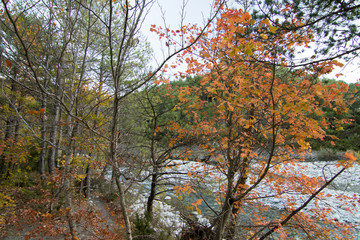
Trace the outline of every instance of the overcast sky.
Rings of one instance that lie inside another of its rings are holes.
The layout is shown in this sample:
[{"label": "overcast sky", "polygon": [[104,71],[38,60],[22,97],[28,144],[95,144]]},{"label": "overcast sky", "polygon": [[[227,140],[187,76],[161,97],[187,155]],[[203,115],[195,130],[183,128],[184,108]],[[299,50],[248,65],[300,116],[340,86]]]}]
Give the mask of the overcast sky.
[{"label": "overcast sky", "polygon": [[147,38],[151,45],[157,58],[162,58],[161,48],[166,46],[161,46],[157,34],[149,32],[150,26],[153,24],[164,27],[164,19],[167,26],[171,29],[176,29],[180,28],[182,7],[186,2],[184,10],[185,14],[184,25],[189,23],[203,25],[203,20],[209,17],[211,13],[211,8],[212,0],[190,0],[186,1],[182,0],[158,0],[152,7],[143,24],[142,28],[143,33]]},{"label": "overcast sky", "polygon": [[[185,1],[185,19],[184,24],[191,23],[195,23],[203,26],[205,21],[211,14],[211,7],[213,0],[158,0],[152,7],[143,25],[142,30],[143,33],[147,38],[150,43],[157,61],[161,61],[163,58],[163,50],[167,51],[168,49],[164,45],[164,41],[161,46],[158,36],[154,33],[150,33],[149,28],[153,24],[164,26],[164,19],[165,19],[167,26],[172,29],[176,29],[180,26],[181,14],[181,10]],[[336,73],[342,73],[345,75],[336,79],[347,81],[345,82],[356,82],[360,78],[359,60],[354,59],[356,64],[348,64],[342,69],[338,68],[328,77],[335,78]],[[164,15],[161,12],[160,7],[162,8]]]}]

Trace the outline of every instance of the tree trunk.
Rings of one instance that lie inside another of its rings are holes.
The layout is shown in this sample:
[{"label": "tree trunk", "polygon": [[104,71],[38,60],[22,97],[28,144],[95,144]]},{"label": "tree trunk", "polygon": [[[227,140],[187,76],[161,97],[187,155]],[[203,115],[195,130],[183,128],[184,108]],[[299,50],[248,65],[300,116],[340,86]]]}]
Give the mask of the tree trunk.
[{"label": "tree trunk", "polygon": [[12,127],[13,123],[13,116],[9,116],[6,121],[6,125],[4,137],[4,141],[6,145],[3,152],[0,157],[1,175],[5,175],[8,171],[8,167],[9,167],[8,163],[9,159],[7,159],[7,154],[8,150],[12,143],[11,136]]},{"label": "tree trunk", "polygon": [[130,221],[125,200],[125,196],[122,184],[120,181],[119,162],[118,164],[117,153],[118,131],[119,100],[117,96],[117,93],[115,93],[113,105],[113,112],[111,129],[110,150],[110,157],[111,163],[113,167],[113,172],[115,175],[115,179],[120,199],[120,205],[122,212],[123,218],[125,223],[126,231],[126,236],[127,240],[132,240],[132,233]]},{"label": "tree trunk", "polygon": [[120,177],[118,176],[116,176],[116,184],[118,189],[120,201],[120,205],[122,210],[124,220],[126,229],[126,236],[128,240],[132,240],[132,233],[130,220],[128,215],[127,208],[125,200],[125,193],[124,193],[122,185],[120,181]]},{"label": "tree trunk", "polygon": [[[60,100],[55,98],[53,106],[54,115],[53,118],[51,125],[51,129],[49,139],[49,141],[52,145],[50,149],[49,148],[48,161],[48,170],[50,175],[54,175],[55,165],[56,153],[58,145],[57,144],[57,138],[58,128],[60,116]],[[60,90],[62,84],[61,81],[61,69],[58,69],[58,74],[56,82],[56,88],[55,93],[57,97],[60,98],[61,91]]]},{"label": "tree trunk", "polygon": [[[47,147],[46,140],[46,117],[47,99],[47,95],[46,93],[42,93],[41,104],[42,104],[41,117],[41,142],[40,147],[41,149],[39,159],[39,172],[42,179],[45,177],[45,171],[46,151],[46,145]],[[49,80],[48,76],[44,77],[44,81],[43,85],[44,89],[47,89]],[[46,69],[49,69],[49,53],[46,57]]]},{"label": "tree trunk", "polygon": [[46,148],[46,114],[45,116],[46,110],[46,96],[47,95],[43,94],[42,101],[42,107],[43,111],[41,114],[41,143],[40,147],[41,149],[39,159],[39,172],[42,179],[44,179],[45,175],[45,166]]},{"label": "tree trunk", "polygon": [[157,178],[158,178],[157,169],[154,169],[154,172],[152,176],[152,180],[151,185],[150,194],[148,198],[147,205],[147,213],[149,218],[152,219],[153,215],[153,205],[156,194]]},{"label": "tree trunk", "polygon": [[88,200],[91,196],[91,182],[92,170],[90,166],[88,166],[88,168],[86,180],[85,182],[86,186],[85,192],[85,196]]},{"label": "tree trunk", "polygon": [[[17,115],[10,115],[7,119],[6,121],[6,125],[4,139],[6,146],[1,156],[0,155],[1,165],[1,174],[6,176],[7,178],[10,174],[12,163],[12,159],[10,154],[10,156],[6,156],[7,154],[11,152],[11,148],[17,140],[18,138],[19,132],[19,128],[20,124]],[[16,94],[17,89],[16,82],[12,79],[11,82],[10,96],[8,100],[8,105],[9,109],[11,109],[15,108],[15,103],[17,99]],[[17,75],[18,71],[16,67],[13,67],[13,69],[14,79],[17,79]],[[19,109],[20,107],[20,102],[19,104]]]},{"label": "tree trunk", "polygon": [[[64,187],[65,204],[66,214],[70,232],[72,239],[78,239],[77,236],[77,229],[73,214],[72,207],[72,194],[71,185],[70,168],[71,158],[72,160],[71,148],[67,147],[66,151],[67,153],[65,158],[64,175]],[[71,143],[68,144],[71,145]]]},{"label": "tree trunk", "polygon": [[218,217],[215,229],[215,233],[214,240],[222,240],[226,226],[227,223],[231,216],[234,204],[231,200],[231,199],[227,197],[224,204],[223,208],[221,212],[221,215]]},{"label": "tree trunk", "polygon": [[79,191],[79,198],[81,201],[81,197],[84,197],[85,199],[89,199],[90,197],[91,178],[91,170],[90,165],[87,165],[86,170],[86,176],[85,178],[81,180],[81,183]]},{"label": "tree trunk", "polygon": [[[57,132],[56,147],[54,153],[54,165],[55,169],[58,168],[59,168],[59,163],[58,159],[62,151],[61,149],[63,148],[62,143],[63,134],[64,128],[66,126],[60,126],[57,128]],[[62,117],[62,111],[60,111],[59,115],[59,119],[63,118]]]},{"label": "tree trunk", "polygon": [[68,125],[67,123],[66,132],[67,144],[65,148],[65,154],[64,173],[63,177],[64,181],[65,197],[65,207],[67,215],[67,219],[71,235],[73,240],[77,239],[77,227],[74,218],[72,208],[72,188],[71,184],[72,180],[71,173],[71,162],[74,154],[73,149],[74,141],[77,129],[73,126],[72,121],[70,116],[68,116],[67,119]]}]

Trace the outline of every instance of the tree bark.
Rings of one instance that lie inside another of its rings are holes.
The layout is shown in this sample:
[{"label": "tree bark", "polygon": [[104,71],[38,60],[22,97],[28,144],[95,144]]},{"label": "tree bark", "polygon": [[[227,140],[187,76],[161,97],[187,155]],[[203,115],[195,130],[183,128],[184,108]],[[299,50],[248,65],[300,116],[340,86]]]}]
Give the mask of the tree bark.
[{"label": "tree bark", "polygon": [[152,219],[153,215],[153,205],[156,194],[157,179],[158,179],[157,169],[154,169],[154,172],[152,176],[151,186],[150,190],[150,194],[147,201],[147,213],[149,218]]},{"label": "tree bark", "polygon": [[132,233],[130,220],[128,215],[127,208],[125,200],[125,194],[122,185],[120,181],[120,177],[118,176],[116,176],[116,184],[118,189],[120,201],[120,205],[122,210],[124,220],[126,229],[126,237],[128,240],[132,240]]},{"label": "tree bark", "polygon": [[[17,141],[19,133],[19,127],[20,125],[19,120],[17,116],[11,114],[11,115],[7,117],[4,137],[4,141],[6,145],[4,151],[0,157],[1,163],[1,172],[0,172],[2,175],[6,175],[8,177],[10,173],[9,171],[11,171],[12,163],[11,155],[7,157],[6,154],[8,154],[10,149]],[[15,81],[10,79],[11,83],[10,88],[10,96],[8,100],[8,105],[9,109],[11,109],[15,108],[15,103],[17,99],[16,94],[16,92],[18,89]],[[17,77],[18,71],[16,67],[13,67],[13,72],[14,78],[16,81]],[[20,102],[18,107],[20,108]]]},{"label": "tree bark", "polygon": [[130,221],[126,204],[125,199],[125,195],[122,184],[120,181],[120,176],[118,158],[117,150],[118,134],[118,128],[119,106],[119,100],[117,94],[118,94],[115,90],[115,93],[113,105],[113,112],[111,129],[110,148],[110,160],[113,167],[113,172],[115,175],[115,179],[118,190],[120,201],[120,205],[122,212],[123,218],[125,223],[126,233],[126,239],[128,240],[132,240],[132,233]]},{"label": "tree bark", "polygon": [[[50,175],[53,175],[54,173],[55,168],[56,150],[58,146],[57,143],[57,138],[58,128],[60,116],[60,100],[58,99],[54,99],[53,108],[54,114],[53,119],[51,125],[51,129],[49,139],[49,141],[52,145],[50,149],[49,148],[48,161],[48,170]],[[59,99],[61,94],[62,78],[62,60],[60,60],[56,81],[55,90],[55,94]]]},{"label": "tree bark", "polygon": [[89,199],[91,196],[91,181],[92,171],[90,166],[88,164],[87,169],[86,173],[87,173],[85,181],[85,198]]},{"label": "tree bark", "polygon": [[[43,180],[45,177],[45,172],[46,144],[46,109],[47,105],[46,100],[47,102],[47,98],[46,94],[43,93],[42,96],[42,107],[41,105],[43,112],[39,114],[41,114],[41,142],[40,147],[41,149],[39,159],[39,170],[40,176]],[[44,88],[46,88],[47,82],[45,79]]]},{"label": "tree bark", "polygon": [[222,240],[227,223],[230,218],[234,204],[231,199],[227,197],[220,215],[217,220],[217,223],[215,229],[215,233],[214,240]]}]

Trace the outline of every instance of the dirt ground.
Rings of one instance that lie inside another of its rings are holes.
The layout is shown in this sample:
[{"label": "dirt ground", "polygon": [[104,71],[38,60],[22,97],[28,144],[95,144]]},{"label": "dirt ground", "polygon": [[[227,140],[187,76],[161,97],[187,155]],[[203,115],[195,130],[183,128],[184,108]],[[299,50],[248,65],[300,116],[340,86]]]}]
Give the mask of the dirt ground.
[{"label": "dirt ground", "polygon": [[[81,240],[100,239],[116,239],[116,233],[121,235],[122,229],[119,223],[119,219],[114,213],[113,209],[116,204],[109,204],[104,200],[96,196],[82,204],[82,208],[86,209],[86,211],[82,211],[82,220],[77,223],[78,238]],[[2,240],[13,240],[42,239],[51,240],[70,239],[68,228],[66,221],[60,221],[57,227],[61,232],[56,236],[51,236],[51,234],[41,235],[41,229],[49,228],[53,227],[51,225],[42,227],[39,223],[28,224],[26,223],[15,226],[11,225],[6,225],[5,233],[0,238]],[[76,205],[73,210],[76,211]]]}]

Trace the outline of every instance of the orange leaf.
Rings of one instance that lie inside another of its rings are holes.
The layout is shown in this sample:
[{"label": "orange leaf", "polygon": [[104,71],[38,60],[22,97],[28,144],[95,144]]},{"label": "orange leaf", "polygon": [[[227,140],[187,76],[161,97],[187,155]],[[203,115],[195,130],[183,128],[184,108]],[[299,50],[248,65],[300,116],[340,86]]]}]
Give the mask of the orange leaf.
[{"label": "orange leaf", "polygon": [[353,167],[353,163],[358,159],[353,155],[354,154],[350,152],[346,152],[344,155],[344,156],[346,159],[347,160],[343,160],[337,161],[339,162],[335,165],[338,167],[342,166],[342,167],[346,168],[350,168]]},{"label": "orange leaf", "polygon": [[28,114],[39,114],[39,112],[34,110],[30,110],[29,112],[28,110]]},{"label": "orange leaf", "polygon": [[350,161],[356,161],[357,159],[354,155],[354,154],[350,152],[346,152],[344,155],[344,157],[348,159]]},{"label": "orange leaf", "polygon": [[339,73],[335,75],[337,79],[338,78],[341,76],[343,76],[343,74],[342,73]]},{"label": "orange leaf", "polygon": [[8,67],[11,68],[12,64],[10,60],[6,59],[5,60],[5,61]]}]

